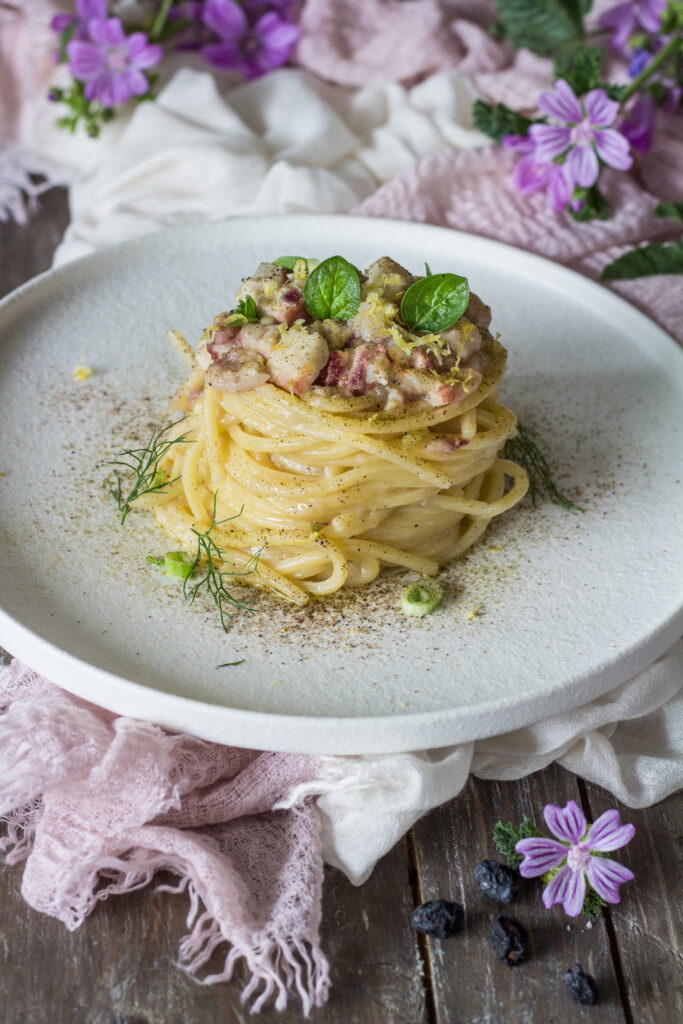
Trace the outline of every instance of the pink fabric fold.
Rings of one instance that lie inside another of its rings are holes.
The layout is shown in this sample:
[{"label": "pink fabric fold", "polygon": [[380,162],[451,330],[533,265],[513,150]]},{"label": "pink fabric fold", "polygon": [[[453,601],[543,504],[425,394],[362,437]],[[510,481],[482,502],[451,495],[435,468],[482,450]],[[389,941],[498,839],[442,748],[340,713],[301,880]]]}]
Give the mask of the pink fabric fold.
[{"label": "pink fabric fold", "polygon": [[296,62],[327,80],[346,85],[359,85],[386,79],[410,82],[438,71],[456,69],[466,74],[489,71],[504,66],[510,59],[511,47],[495,41],[487,31],[495,16],[495,4],[489,0],[368,0],[344,3],[333,0],[306,0],[300,16],[301,38],[296,51]]},{"label": "pink fabric fold", "polygon": [[[640,161],[636,170],[627,174],[607,170],[600,179],[614,212],[609,219],[578,224],[566,213],[558,214],[549,209],[543,192],[525,198],[514,186],[509,176],[517,158],[515,154],[493,146],[479,150],[446,151],[424,160],[377,191],[353,212],[363,214],[431,223],[494,238],[564,264],[596,280],[606,264],[639,243],[678,239],[680,231],[676,223],[653,215],[658,200],[672,198],[672,191],[683,194],[683,161],[675,163],[678,123],[667,133],[666,119],[662,136],[671,140],[665,150],[669,157],[664,173],[658,172],[656,155]],[[610,283],[610,287],[644,311],[683,344],[683,280],[680,275],[660,275],[628,281]]]},{"label": "pink fabric fold", "polygon": [[[179,879],[173,891],[190,895],[189,934],[180,942],[179,958],[186,971],[207,983],[229,980],[238,960],[245,960],[252,977],[242,995],[255,1012],[272,998],[277,1009],[285,1008],[289,992],[297,991],[305,1014],[326,1000],[329,983],[328,965],[319,943],[323,868],[317,811],[309,803],[291,810],[272,810],[292,786],[317,776],[320,761],[307,756],[266,753],[213,744],[110,713],[78,699],[14,661],[0,671],[0,786],[0,817],[8,830],[0,845],[9,863],[26,860],[21,891],[28,904],[76,929],[102,899],[147,885],[159,870],[172,871]],[[206,965],[221,945],[218,970]]]}]

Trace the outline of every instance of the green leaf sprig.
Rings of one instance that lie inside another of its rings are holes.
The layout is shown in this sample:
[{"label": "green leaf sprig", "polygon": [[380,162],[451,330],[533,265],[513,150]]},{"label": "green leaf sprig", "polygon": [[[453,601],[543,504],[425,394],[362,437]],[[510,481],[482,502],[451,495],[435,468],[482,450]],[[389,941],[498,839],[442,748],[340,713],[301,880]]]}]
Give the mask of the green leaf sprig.
[{"label": "green leaf sprig", "polygon": [[[601,280],[627,280],[660,274],[683,274],[683,237],[677,241],[671,244],[653,243],[634,249],[624,254],[604,267],[601,274]],[[655,207],[654,214],[659,217],[683,222],[683,202],[662,202]]]},{"label": "green leaf sprig", "polygon": [[173,438],[168,438],[168,432],[176,426],[180,420],[161,428],[155,428],[148,443],[139,449],[124,449],[116,460],[111,460],[107,463],[133,473],[133,481],[128,491],[124,495],[124,482],[118,469],[114,471],[115,480],[110,485],[110,490],[119,510],[121,524],[123,525],[134,501],[145,494],[161,493],[180,477],[166,480],[160,464],[173,445],[193,443],[189,438],[189,431]]},{"label": "green leaf sprig", "polygon": [[85,87],[83,83],[74,79],[68,87],[53,87],[48,94],[48,98],[51,102],[62,103],[67,107],[67,113],[57,119],[56,123],[57,127],[67,130],[74,134],[81,124],[89,137],[98,138],[102,126],[114,118],[116,112],[111,108],[105,107],[97,100],[88,100],[85,96]]},{"label": "green leaf sprig", "polygon": [[475,128],[499,144],[505,135],[526,135],[530,126],[534,123],[531,119],[514,111],[502,103],[495,105],[488,104],[481,100],[476,100],[473,105],[473,121]]},{"label": "green leaf sprig", "polygon": [[255,302],[252,296],[247,294],[227,316],[225,319],[225,326],[240,325],[246,323],[254,323],[259,322],[260,318]]},{"label": "green leaf sprig", "polygon": [[552,478],[550,468],[541,447],[538,433],[533,429],[517,423],[517,435],[507,441],[504,448],[504,457],[519,464],[526,471],[529,478],[529,493],[534,507],[543,496],[565,510],[574,513],[583,511],[559,491]]},{"label": "green leaf sprig", "polygon": [[205,590],[213,601],[218,611],[223,632],[227,632],[232,615],[231,609],[246,611],[253,614],[253,609],[235,597],[226,587],[226,579],[250,575],[257,571],[259,558],[263,548],[259,549],[250,559],[245,569],[238,571],[228,571],[223,568],[224,554],[212,536],[212,530],[224,523],[240,517],[242,511],[219,521],[216,520],[217,491],[214,495],[212,520],[208,528],[202,532],[192,528],[197,544],[191,572],[185,580],[183,586],[184,598],[192,605],[201,591]]},{"label": "green leaf sprig", "polygon": [[537,829],[529,819],[525,819],[518,827],[509,822],[498,821],[494,827],[493,834],[494,842],[501,855],[505,857],[510,868],[517,870],[524,859],[522,854],[517,853],[515,844],[525,838],[540,837],[544,834]]},{"label": "green leaf sprig", "polygon": [[495,0],[504,36],[510,40],[516,48],[526,48],[541,56],[554,55],[559,47],[568,48],[579,45],[584,34],[583,17],[587,7],[585,0]]},{"label": "green leaf sprig", "polygon": [[572,195],[572,201],[580,204],[576,210],[572,205],[567,210],[574,220],[580,223],[595,219],[605,220],[609,217],[610,207],[609,201],[596,184],[588,188],[583,188],[577,185],[574,189]]},{"label": "green leaf sprig", "polygon": [[683,239],[671,244],[652,243],[630,251],[617,258],[605,267],[601,274],[601,280],[629,280],[641,277],[662,274],[683,274]]},{"label": "green leaf sprig", "polygon": [[400,309],[402,319],[412,331],[423,333],[438,333],[452,326],[464,313],[469,301],[469,284],[467,279],[451,273],[430,274],[409,286],[402,298]]},{"label": "green leaf sprig", "polygon": [[321,262],[307,277],[303,292],[304,302],[309,313],[317,319],[331,319],[345,322],[356,312],[360,304],[361,294],[361,286],[358,272],[354,266],[341,256],[335,255]]},{"label": "green leaf sprig", "polygon": [[683,223],[683,201],[665,202],[660,203],[656,206],[654,211],[655,215],[664,218],[673,219]]},{"label": "green leaf sprig", "polygon": [[598,46],[584,46],[578,49],[572,49],[567,52],[561,52],[554,62],[553,76],[555,80],[564,78],[577,96],[582,96],[598,86],[599,77],[604,53],[603,47]]}]

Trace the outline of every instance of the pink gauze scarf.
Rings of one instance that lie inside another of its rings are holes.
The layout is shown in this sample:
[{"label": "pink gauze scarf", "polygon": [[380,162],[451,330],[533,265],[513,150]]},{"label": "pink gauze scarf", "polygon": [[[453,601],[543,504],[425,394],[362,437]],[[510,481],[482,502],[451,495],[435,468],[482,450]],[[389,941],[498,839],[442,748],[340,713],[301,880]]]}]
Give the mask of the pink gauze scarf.
[{"label": "pink gauze scarf", "polygon": [[220,943],[228,943],[222,970],[202,979],[206,982],[229,981],[237,961],[244,958],[252,979],[242,994],[256,1012],[272,996],[278,1009],[286,1007],[288,990],[298,991],[306,1014],[326,1000],[329,984],[328,964],[318,945],[323,869],[317,812],[310,803],[291,810],[272,810],[292,786],[316,776],[319,760],[308,756],[259,752],[205,742],[186,735],[172,735],[153,725],[115,715],[66,693],[15,660],[0,670],[0,780],[0,817],[8,831],[0,846],[10,864],[26,859],[21,895],[35,909],[59,919],[73,931],[102,899],[147,885],[157,871],[168,870],[180,877],[174,892],[186,892],[190,898],[189,933],[180,944],[180,962],[193,976],[200,972]]}]

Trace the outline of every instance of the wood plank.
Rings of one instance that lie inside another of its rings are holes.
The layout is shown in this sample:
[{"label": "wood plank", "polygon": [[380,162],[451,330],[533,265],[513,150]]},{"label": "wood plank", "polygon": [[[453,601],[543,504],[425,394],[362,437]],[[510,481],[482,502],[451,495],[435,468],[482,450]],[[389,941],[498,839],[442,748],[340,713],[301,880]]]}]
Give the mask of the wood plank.
[{"label": "wood plank", "polygon": [[[231,983],[200,987],[174,965],[179,940],[186,932],[187,896],[152,892],[151,888],[104,901],[79,929],[71,933],[58,921],[29,909],[20,895],[21,865],[0,870],[0,974],[4,991],[12,996],[3,1000],[2,1024],[51,1021],[57,1024],[195,1024],[216,1020],[224,1024],[246,1024],[254,1019],[239,998],[247,974],[242,968]],[[425,1019],[424,996],[416,936],[406,924],[410,911],[404,844],[400,844],[379,863],[371,879],[360,889],[352,887],[340,873],[330,869],[325,876],[323,946],[331,961],[333,983],[329,1003],[311,1014],[312,1024],[421,1024]],[[294,1024],[303,1020],[300,1001],[294,996],[287,1011],[264,1010],[257,1019],[264,1024]],[[220,968],[223,959],[215,955],[208,968]]]},{"label": "wood plank", "polygon": [[18,287],[26,281],[50,267],[55,249],[60,242],[69,220],[67,192],[62,188],[54,188],[42,194],[38,200],[38,208],[27,225],[19,225],[12,221],[0,222],[0,297]]},{"label": "wood plank", "polygon": [[[501,909],[481,893],[474,879],[474,868],[483,858],[501,859],[491,837],[496,820],[520,822],[527,816],[542,827],[542,807],[549,802],[562,804],[573,798],[580,802],[576,778],[555,765],[545,771],[513,783],[482,782],[472,779],[457,798],[418,823],[414,829],[421,899],[449,898],[464,904],[466,919],[463,933],[443,942],[429,940],[429,960],[438,1024],[500,1024],[508,1020],[520,1024],[577,1024],[585,1019],[585,1009],[574,1003],[566,991],[561,975],[576,961],[596,979],[599,988],[600,1024],[624,1024],[625,1018],[612,959],[605,920],[567,919],[560,907],[546,912],[540,899],[541,882],[521,879],[520,899]],[[530,935],[529,961],[511,970],[497,959],[489,943],[489,925],[502,911],[520,919]]]},{"label": "wood plank", "polygon": [[633,823],[637,830],[634,838],[625,849],[615,851],[612,857],[632,869],[636,879],[622,888],[622,902],[610,909],[613,933],[633,1019],[638,1024],[679,1024],[683,1019],[683,930],[681,914],[683,899],[683,801],[679,794],[645,810],[631,810],[598,786],[584,784],[593,820],[609,808],[618,807],[624,821]]}]

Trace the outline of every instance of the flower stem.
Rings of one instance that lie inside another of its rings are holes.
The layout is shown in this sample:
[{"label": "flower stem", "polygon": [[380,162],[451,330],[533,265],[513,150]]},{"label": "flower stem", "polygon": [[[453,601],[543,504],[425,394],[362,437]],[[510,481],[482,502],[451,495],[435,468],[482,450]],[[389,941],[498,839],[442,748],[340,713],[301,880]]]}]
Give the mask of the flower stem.
[{"label": "flower stem", "polygon": [[159,10],[150,30],[150,39],[154,40],[159,38],[165,26],[169,11],[174,1],[175,0],[162,0]]},{"label": "flower stem", "polygon": [[665,63],[669,58],[675,54],[680,44],[680,40],[677,31],[674,31],[669,41],[654,57],[631,83],[623,95],[621,101],[622,108],[627,101],[636,93],[648,78]]}]

